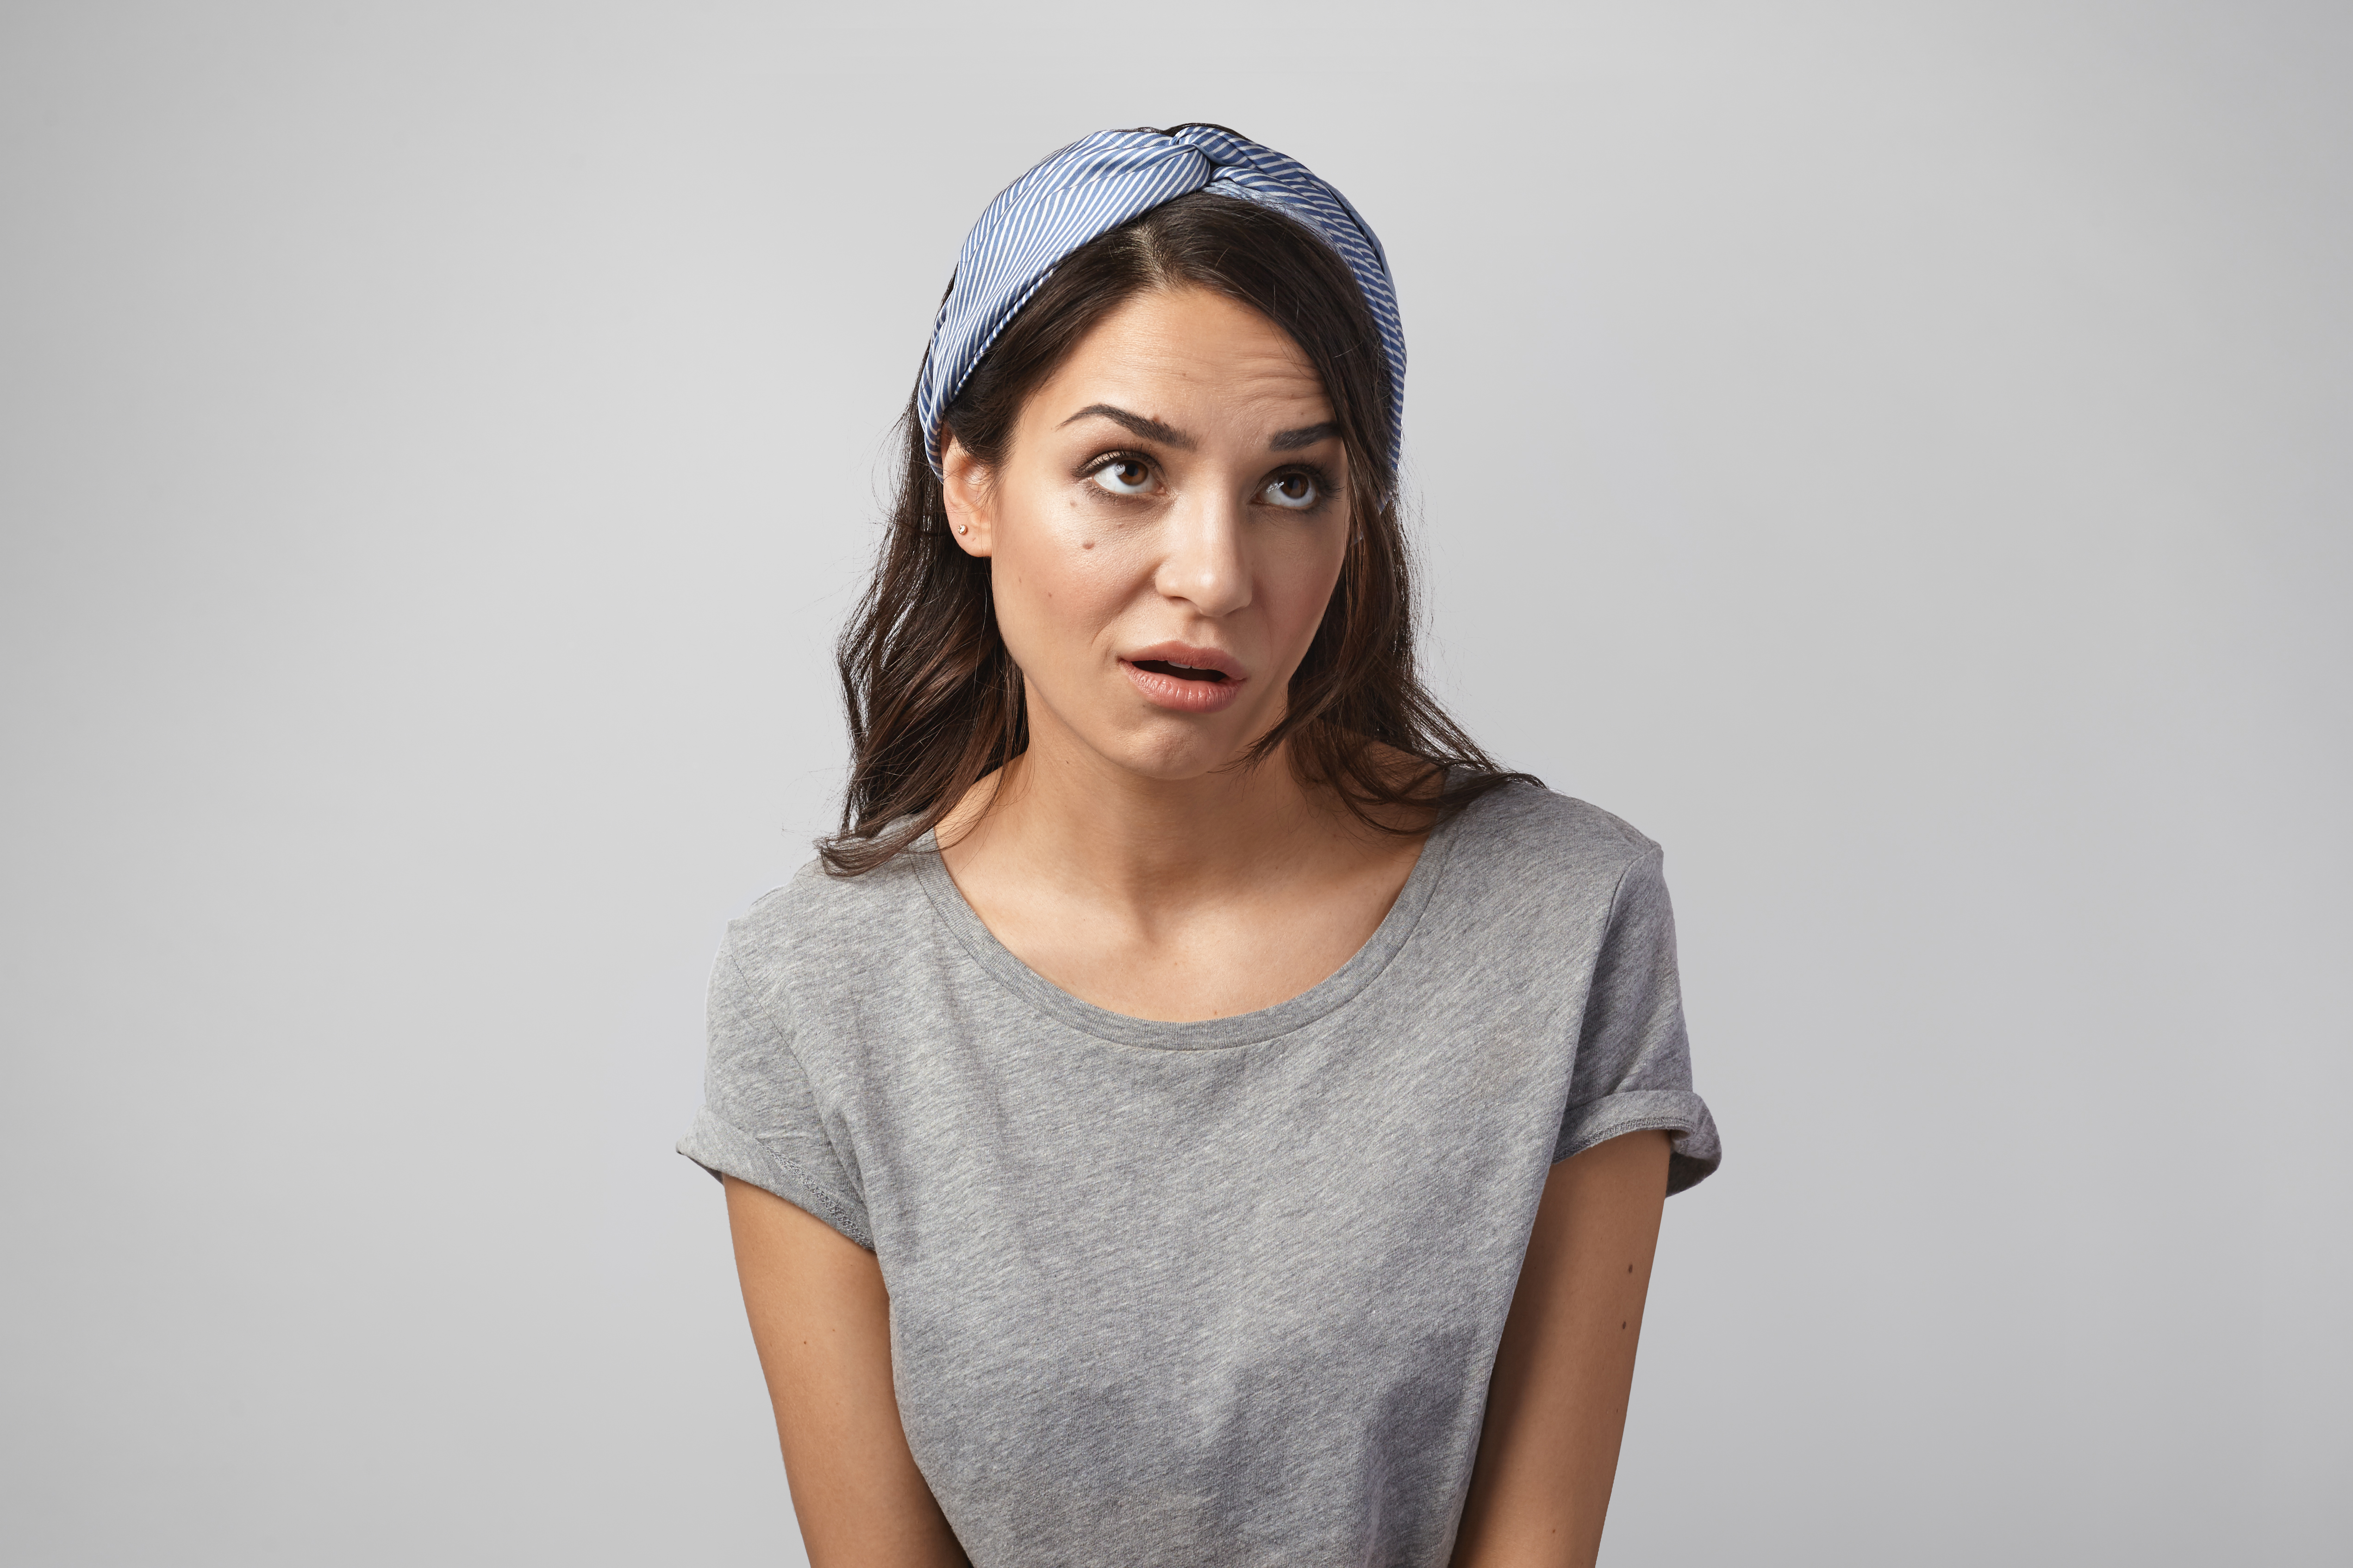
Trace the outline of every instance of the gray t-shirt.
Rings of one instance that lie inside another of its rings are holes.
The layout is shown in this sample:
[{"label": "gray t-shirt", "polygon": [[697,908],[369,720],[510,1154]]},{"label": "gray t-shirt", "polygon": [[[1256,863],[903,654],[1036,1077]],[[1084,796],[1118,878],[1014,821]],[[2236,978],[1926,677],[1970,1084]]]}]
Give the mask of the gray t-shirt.
[{"label": "gray t-shirt", "polygon": [[1698,1182],[1719,1162],[1716,1131],[1692,1083],[1659,847],[1599,808],[1525,785],[1493,792],[1432,834],[1393,908],[1362,951],[1313,990],[1262,1012],[1191,1024],[1137,1020],[1081,1002],[1033,972],[993,938],[928,848],[848,881],[808,868],[732,925],[712,982],[707,1101],[681,1152],[785,1197],[875,1254],[889,1289],[895,1394],[913,1455],[976,1568],[1004,1564],[1443,1565],[1449,1557],[1478,1443],[1487,1384],[1544,1181],[1553,1163],[1622,1132],[1662,1128],[1673,1135],[1670,1191]]}]

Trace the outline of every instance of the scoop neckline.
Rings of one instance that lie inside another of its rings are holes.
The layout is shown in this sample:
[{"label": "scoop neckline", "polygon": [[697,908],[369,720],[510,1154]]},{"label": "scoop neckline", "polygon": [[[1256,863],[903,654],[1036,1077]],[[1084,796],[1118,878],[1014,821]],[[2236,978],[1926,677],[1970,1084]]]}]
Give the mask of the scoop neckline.
[{"label": "scoop neckline", "polygon": [[1364,990],[1401,950],[1430,900],[1462,820],[1484,802],[1476,801],[1430,830],[1402,888],[1375,931],[1348,960],[1315,985],[1273,1006],[1224,1018],[1187,1021],[1151,1020],[1121,1014],[1082,1000],[1035,971],[997,940],[970,904],[946,868],[934,834],[927,832],[909,847],[922,887],[943,922],[984,971],[1034,1011],[1089,1036],[1117,1045],[1171,1050],[1222,1049],[1261,1043],[1299,1030],[1345,1005]]}]

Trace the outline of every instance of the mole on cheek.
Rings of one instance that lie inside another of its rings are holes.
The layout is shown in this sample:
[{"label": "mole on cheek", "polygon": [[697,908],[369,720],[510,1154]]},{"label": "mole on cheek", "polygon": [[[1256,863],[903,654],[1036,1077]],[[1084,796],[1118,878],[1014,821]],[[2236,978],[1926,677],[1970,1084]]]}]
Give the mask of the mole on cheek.
[{"label": "mole on cheek", "polygon": [[1092,550],[1094,546],[1094,542],[1091,540],[1082,542],[1082,550]]}]

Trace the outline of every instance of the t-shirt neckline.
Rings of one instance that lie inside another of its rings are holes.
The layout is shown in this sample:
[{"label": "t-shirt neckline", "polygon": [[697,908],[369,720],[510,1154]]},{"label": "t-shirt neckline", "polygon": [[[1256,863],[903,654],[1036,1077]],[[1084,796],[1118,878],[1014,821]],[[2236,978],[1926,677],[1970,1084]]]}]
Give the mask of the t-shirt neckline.
[{"label": "t-shirt neckline", "polygon": [[937,914],[976,963],[1031,1009],[1087,1035],[1118,1045],[1176,1050],[1216,1049],[1260,1043],[1302,1028],[1346,1005],[1377,976],[1406,942],[1430,900],[1462,820],[1482,803],[1474,802],[1430,831],[1404,885],[1377,930],[1342,966],[1311,988],[1273,1006],[1226,1018],[1188,1021],[1150,1020],[1120,1014],[1083,1001],[1036,972],[1001,943],[976,913],[947,871],[933,834],[926,833],[908,848],[922,886]]}]

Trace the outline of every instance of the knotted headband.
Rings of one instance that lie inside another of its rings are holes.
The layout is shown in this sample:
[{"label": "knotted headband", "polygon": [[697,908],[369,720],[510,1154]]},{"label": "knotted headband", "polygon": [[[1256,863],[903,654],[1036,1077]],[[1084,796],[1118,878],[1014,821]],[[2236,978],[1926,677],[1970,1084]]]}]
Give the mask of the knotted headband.
[{"label": "knotted headband", "polygon": [[1389,459],[1393,468],[1399,457],[1406,353],[1394,292],[1380,241],[1345,197],[1294,160],[1218,126],[1193,123],[1165,132],[1151,130],[1100,131],[1050,156],[1001,192],[985,211],[962,246],[952,284],[936,318],[916,397],[934,473],[942,472],[943,415],[1001,331],[1072,250],[1175,197],[1205,188],[1258,202],[1307,226],[1345,261],[1362,290],[1380,335],[1391,378]]}]

